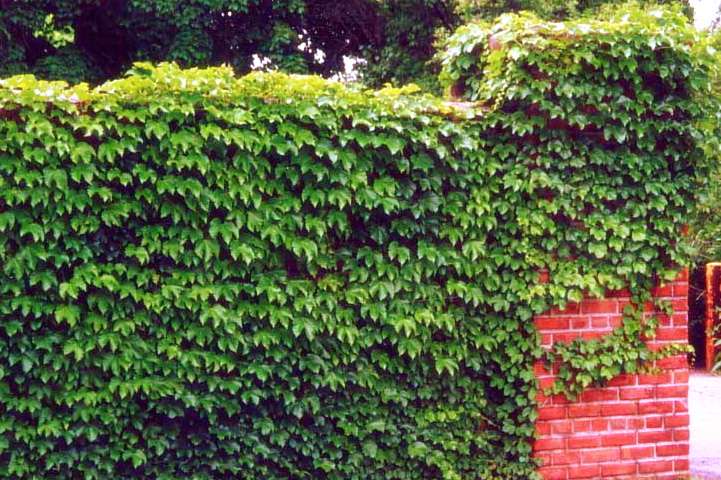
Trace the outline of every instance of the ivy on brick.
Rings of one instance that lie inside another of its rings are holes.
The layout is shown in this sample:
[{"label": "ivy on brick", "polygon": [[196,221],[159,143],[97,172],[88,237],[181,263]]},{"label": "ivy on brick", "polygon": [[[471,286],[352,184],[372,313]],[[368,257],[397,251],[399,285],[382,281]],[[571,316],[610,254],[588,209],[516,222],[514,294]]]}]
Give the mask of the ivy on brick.
[{"label": "ivy on brick", "polygon": [[[574,398],[588,386],[599,386],[622,373],[635,373],[647,368],[653,360],[688,351],[685,345],[670,345],[659,351],[650,351],[645,340],[654,337],[659,320],[642,312],[651,299],[650,288],[674,277],[668,266],[688,263],[689,246],[679,238],[689,218],[689,207],[697,200],[692,185],[701,185],[709,167],[702,150],[709,147],[716,107],[709,88],[709,73],[715,79],[713,38],[702,38],[686,22],[680,9],[646,9],[631,3],[620,11],[608,12],[602,21],[587,19],[555,24],[540,22],[531,15],[504,16],[493,25],[473,24],[461,27],[449,41],[441,79],[451,95],[473,101],[489,103],[505,110],[511,119],[509,127],[529,142],[518,160],[533,171],[543,169],[544,183],[537,186],[532,211],[545,211],[552,222],[580,226],[583,236],[560,229],[562,240],[544,239],[557,248],[549,265],[551,279],[572,268],[564,260],[580,263],[601,260],[606,274],[623,278],[619,284],[605,283],[606,288],[629,288],[633,295],[632,303],[624,309],[623,325],[602,339],[556,344],[544,357],[558,371],[557,383],[546,393],[561,393]],[[576,191],[571,205],[558,197],[561,190]],[[551,303],[563,302],[563,291],[551,292]],[[594,280],[588,289],[595,296],[604,294]],[[671,306],[660,301],[655,311],[666,312]]]},{"label": "ivy on brick", "polygon": [[[501,17],[482,61],[483,80],[472,97],[483,105],[450,105],[409,88],[369,91],[313,77],[255,73],[237,80],[229,68],[182,70],[171,64],[138,64],[127,76],[93,89],[21,76],[0,81],[0,473],[8,478],[172,478],[487,479],[533,478],[535,468],[530,445],[536,419],[534,361],[541,355],[532,315],[612,289],[628,287],[639,295],[660,278],[671,279],[686,250],[677,240],[702,162],[696,121],[705,114],[692,99],[705,92],[708,67],[701,38],[676,10],[641,12],[630,7],[623,18],[562,24],[546,23],[526,15]],[[452,67],[474,52],[450,53],[447,77],[459,81]],[[549,271],[549,282],[538,282],[541,270]]]}]

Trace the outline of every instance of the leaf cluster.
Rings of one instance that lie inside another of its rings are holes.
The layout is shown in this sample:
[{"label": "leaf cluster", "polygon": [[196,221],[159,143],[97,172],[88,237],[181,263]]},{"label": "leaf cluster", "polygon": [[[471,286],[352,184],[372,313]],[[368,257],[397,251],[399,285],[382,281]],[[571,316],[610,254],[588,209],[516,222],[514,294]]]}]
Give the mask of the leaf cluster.
[{"label": "leaf cluster", "polygon": [[[675,199],[666,196],[678,180],[689,186],[704,184],[708,172],[718,110],[713,91],[716,76],[714,38],[695,32],[678,8],[645,9],[633,4],[619,11],[606,10],[598,19],[583,18],[572,22],[545,23],[530,15],[504,16],[493,25],[476,23],[460,28],[448,43],[441,80],[452,95],[469,100],[495,105],[531,125],[525,133],[533,142],[528,154],[537,165],[550,165],[555,174],[545,168],[543,173],[557,179],[559,186],[544,189],[541,198],[555,204],[560,187],[574,189],[576,175],[606,177],[605,187],[595,183],[576,198],[572,212],[559,214],[564,208],[553,207],[555,220],[584,226],[587,253],[627,276],[638,306],[647,301],[650,286],[673,277],[657,261],[665,258],[678,265],[689,262],[691,250],[687,241],[672,241],[665,252],[652,253],[652,246],[681,235],[682,225],[691,221],[691,207],[705,197],[701,188]],[[607,338],[591,342],[579,341],[554,347],[547,359],[560,363],[560,378],[553,391],[575,395],[588,385],[599,385],[622,372],[635,372],[653,356],[642,339],[651,338],[656,322],[646,322],[636,309],[628,311],[623,326]],[[622,185],[627,180],[646,191],[642,198],[631,199]],[[583,256],[560,244],[558,252],[569,252],[576,261]],[[660,178],[651,163],[670,168]],[[618,255],[631,241],[633,254]],[[663,212],[663,222],[654,212]],[[559,143],[549,143],[554,136]]]},{"label": "leaf cluster", "polygon": [[[21,76],[0,80],[0,473],[4,477],[162,478],[504,479],[534,477],[531,443],[536,416],[534,362],[542,356],[532,315],[625,286],[640,295],[660,279],[669,279],[687,254],[678,239],[703,158],[696,121],[703,113],[691,99],[708,85],[706,58],[695,50],[692,29],[671,9],[642,14],[632,10],[627,21],[555,24],[524,15],[505,17],[495,29],[507,36],[483,59],[484,81],[477,96],[487,108],[448,104],[410,88],[367,91],[314,77],[256,73],[237,79],[229,68],[183,70],[173,64],[137,64],[129,75],[93,89]],[[613,340],[612,362],[630,355]],[[639,323],[626,325],[631,334],[643,330]],[[549,282],[539,282],[540,270],[549,271]],[[570,374],[569,381],[584,383],[583,376]],[[625,335],[636,349],[638,336]]]}]

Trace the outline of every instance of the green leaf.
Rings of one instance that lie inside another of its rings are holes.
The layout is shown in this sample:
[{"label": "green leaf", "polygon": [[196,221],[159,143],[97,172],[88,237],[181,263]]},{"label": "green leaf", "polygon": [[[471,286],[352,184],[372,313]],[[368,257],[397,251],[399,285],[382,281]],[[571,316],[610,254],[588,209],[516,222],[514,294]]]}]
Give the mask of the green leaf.
[{"label": "green leaf", "polygon": [[80,308],[74,305],[59,305],[55,310],[55,318],[58,323],[68,323],[72,328],[77,323],[80,317]]}]

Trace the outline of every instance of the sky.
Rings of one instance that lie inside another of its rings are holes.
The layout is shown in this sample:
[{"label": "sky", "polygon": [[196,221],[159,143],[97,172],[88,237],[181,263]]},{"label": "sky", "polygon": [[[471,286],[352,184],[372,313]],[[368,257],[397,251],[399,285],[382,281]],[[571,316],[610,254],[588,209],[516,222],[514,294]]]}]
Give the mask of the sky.
[{"label": "sky", "polygon": [[716,16],[721,0],[691,0],[691,4],[694,9],[694,22],[697,28],[704,29],[708,27]]}]

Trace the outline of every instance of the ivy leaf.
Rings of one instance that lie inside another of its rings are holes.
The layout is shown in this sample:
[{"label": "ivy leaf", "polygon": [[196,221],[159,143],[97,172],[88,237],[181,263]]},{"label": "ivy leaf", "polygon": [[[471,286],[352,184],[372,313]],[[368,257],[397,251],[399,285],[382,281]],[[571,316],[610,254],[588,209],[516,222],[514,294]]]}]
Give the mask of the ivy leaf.
[{"label": "ivy leaf", "polygon": [[56,308],[55,313],[55,318],[58,323],[67,322],[72,328],[77,323],[80,317],[80,308],[74,305],[61,305]]}]

